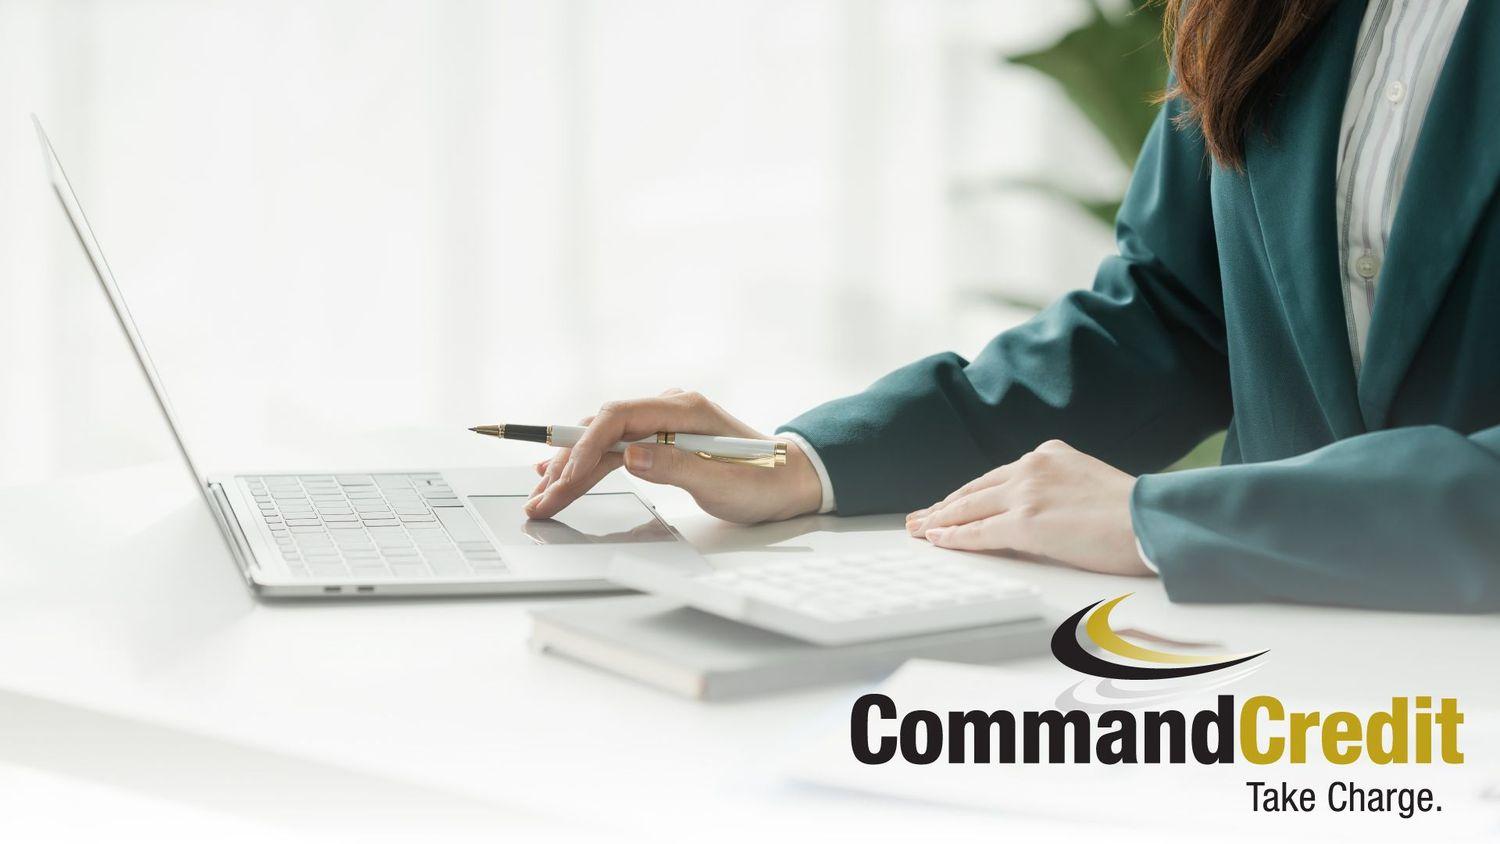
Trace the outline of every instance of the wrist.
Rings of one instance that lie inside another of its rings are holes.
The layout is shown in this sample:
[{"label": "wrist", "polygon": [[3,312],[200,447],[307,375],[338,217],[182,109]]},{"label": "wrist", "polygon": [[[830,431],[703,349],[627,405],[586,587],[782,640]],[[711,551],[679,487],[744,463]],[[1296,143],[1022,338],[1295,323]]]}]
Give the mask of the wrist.
[{"label": "wrist", "polygon": [[787,446],[787,457],[785,466],[771,470],[786,473],[784,489],[786,493],[782,509],[773,519],[781,520],[819,512],[822,505],[822,485],[810,459],[795,440],[785,439]]},{"label": "wrist", "polygon": [[1149,576],[1160,577],[1160,569],[1156,561],[1148,550],[1142,532],[1142,525],[1137,512],[1137,498],[1141,476],[1134,479],[1127,500],[1127,507],[1131,536],[1134,542],[1134,550],[1137,558]]}]

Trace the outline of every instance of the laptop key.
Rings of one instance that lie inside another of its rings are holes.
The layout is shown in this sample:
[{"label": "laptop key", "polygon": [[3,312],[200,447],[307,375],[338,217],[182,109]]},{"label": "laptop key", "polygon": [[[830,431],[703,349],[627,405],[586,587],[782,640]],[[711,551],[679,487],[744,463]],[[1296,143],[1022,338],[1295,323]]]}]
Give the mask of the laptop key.
[{"label": "laptop key", "polygon": [[370,534],[376,545],[383,548],[396,547],[407,547],[412,545],[411,540],[398,528],[382,528],[378,527],[370,529]]},{"label": "laptop key", "polygon": [[437,516],[454,540],[461,542],[467,541],[484,542],[488,546],[487,536],[473,517],[464,508],[444,508],[436,511]]},{"label": "laptop key", "polygon": [[468,565],[461,560],[440,558],[436,559],[429,557],[428,563],[435,574],[442,575],[466,575],[470,573]]}]

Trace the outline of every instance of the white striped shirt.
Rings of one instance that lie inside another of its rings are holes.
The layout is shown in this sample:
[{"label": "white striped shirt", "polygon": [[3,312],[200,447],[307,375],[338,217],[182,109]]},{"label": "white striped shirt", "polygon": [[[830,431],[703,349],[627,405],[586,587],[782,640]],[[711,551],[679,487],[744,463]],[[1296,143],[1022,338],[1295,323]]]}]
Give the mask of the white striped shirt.
[{"label": "white striped shirt", "polygon": [[1389,235],[1415,145],[1440,73],[1468,0],[1370,0],[1361,26],[1341,126],[1338,154],[1336,207],[1344,305],[1349,341],[1356,374],[1361,366]]}]

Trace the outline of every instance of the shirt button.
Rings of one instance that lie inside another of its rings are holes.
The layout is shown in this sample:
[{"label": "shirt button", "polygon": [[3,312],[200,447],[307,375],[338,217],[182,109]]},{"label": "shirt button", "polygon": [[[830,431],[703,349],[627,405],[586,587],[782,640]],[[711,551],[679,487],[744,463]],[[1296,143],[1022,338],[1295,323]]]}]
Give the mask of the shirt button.
[{"label": "shirt button", "polygon": [[1385,92],[1386,99],[1393,104],[1399,104],[1404,98],[1406,91],[1406,87],[1403,82],[1398,80],[1390,82]]},{"label": "shirt button", "polygon": [[1378,274],[1380,267],[1380,260],[1371,254],[1366,253],[1355,260],[1354,264],[1354,268],[1357,274],[1364,278],[1369,279],[1374,277]]}]

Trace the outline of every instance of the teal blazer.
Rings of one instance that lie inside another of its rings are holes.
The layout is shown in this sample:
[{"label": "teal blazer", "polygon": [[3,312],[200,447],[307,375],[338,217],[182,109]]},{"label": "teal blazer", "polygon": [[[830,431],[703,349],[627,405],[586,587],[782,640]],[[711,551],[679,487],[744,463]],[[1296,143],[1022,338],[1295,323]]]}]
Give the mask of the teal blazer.
[{"label": "teal blazer", "polygon": [[[840,514],[906,511],[927,505],[983,472],[1056,437],[1139,477],[1131,503],[1135,532],[1175,601],[1296,601],[1407,609],[1485,611],[1500,609],[1500,51],[1500,2],[1469,3],[1429,108],[1393,225],[1367,342],[1367,358],[1356,380],[1343,312],[1335,217],[1336,147],[1364,0],[1344,0],[1324,19],[1259,130],[1250,132],[1242,173],[1211,164],[1194,130],[1173,128],[1179,104],[1165,105],[1147,141],[1116,223],[1119,254],[1103,261],[1090,290],[1070,293],[1022,326],[998,335],[971,363],[952,353],[928,357],[883,377],[864,392],[819,406],[783,427],[808,439],[827,467]],[[1162,469],[1210,434],[1228,428],[1221,467],[1160,474]]]}]

